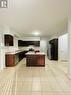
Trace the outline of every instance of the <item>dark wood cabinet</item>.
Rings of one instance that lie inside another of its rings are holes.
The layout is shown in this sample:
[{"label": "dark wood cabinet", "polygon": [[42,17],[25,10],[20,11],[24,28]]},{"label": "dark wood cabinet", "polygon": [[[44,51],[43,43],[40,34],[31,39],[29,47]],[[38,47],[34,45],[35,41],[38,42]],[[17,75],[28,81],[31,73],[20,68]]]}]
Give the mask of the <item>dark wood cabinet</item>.
[{"label": "dark wood cabinet", "polygon": [[5,34],[4,37],[4,42],[5,46],[13,46],[13,36],[8,34]]},{"label": "dark wood cabinet", "polygon": [[41,66],[45,66],[45,55],[40,55],[42,56],[39,55],[35,57],[37,57],[37,65]]},{"label": "dark wood cabinet", "polygon": [[26,66],[45,66],[45,55],[26,55]]},{"label": "dark wood cabinet", "polygon": [[26,41],[18,40],[18,46],[30,46],[28,45],[40,46],[40,41]]},{"label": "dark wood cabinet", "polygon": [[14,54],[6,54],[5,57],[6,67],[10,67],[14,66],[25,57],[25,53],[29,51],[24,51]]},{"label": "dark wood cabinet", "polygon": [[6,65],[5,63],[6,67],[10,67],[15,66],[15,62],[14,64],[15,60],[15,56],[11,54],[6,54],[5,58],[6,60],[5,59],[6,63]]},{"label": "dark wood cabinet", "polygon": [[27,55],[26,58],[26,66],[35,66],[36,64],[36,56],[34,55]]},{"label": "dark wood cabinet", "polygon": [[6,67],[10,67],[14,66],[19,62],[19,58],[18,54],[13,55],[15,54],[6,54],[5,59],[6,57]]}]

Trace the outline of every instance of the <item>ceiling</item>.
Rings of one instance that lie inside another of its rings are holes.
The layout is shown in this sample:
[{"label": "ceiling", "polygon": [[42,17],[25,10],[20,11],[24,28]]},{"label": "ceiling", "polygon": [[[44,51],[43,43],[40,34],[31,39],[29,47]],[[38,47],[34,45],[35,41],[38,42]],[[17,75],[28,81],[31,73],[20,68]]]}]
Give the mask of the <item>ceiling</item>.
[{"label": "ceiling", "polygon": [[39,31],[40,33],[39,37],[40,36],[50,36],[54,34],[60,34],[66,32],[67,24],[67,19],[68,17],[71,13],[71,0],[8,0],[8,8],[0,8],[0,26],[7,26],[11,28],[16,32],[20,34],[18,35],[25,36],[33,36],[32,33],[34,31]]}]

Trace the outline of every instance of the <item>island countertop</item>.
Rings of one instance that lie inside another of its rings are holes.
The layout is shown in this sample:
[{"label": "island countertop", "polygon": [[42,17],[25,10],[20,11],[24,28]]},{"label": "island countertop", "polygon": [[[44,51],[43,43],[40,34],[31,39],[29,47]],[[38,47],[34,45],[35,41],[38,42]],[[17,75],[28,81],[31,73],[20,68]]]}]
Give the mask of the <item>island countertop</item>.
[{"label": "island countertop", "polygon": [[45,55],[45,53],[41,52],[35,52],[37,53],[33,52],[29,52],[25,54],[28,55]]}]

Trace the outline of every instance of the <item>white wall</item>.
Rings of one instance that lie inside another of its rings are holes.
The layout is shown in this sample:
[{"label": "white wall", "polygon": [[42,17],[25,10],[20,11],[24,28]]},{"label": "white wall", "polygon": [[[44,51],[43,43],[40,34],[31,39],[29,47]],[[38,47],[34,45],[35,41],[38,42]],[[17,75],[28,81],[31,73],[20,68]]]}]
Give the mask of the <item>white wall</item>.
[{"label": "white wall", "polygon": [[25,37],[21,38],[21,40],[28,41],[40,41],[40,37]]},{"label": "white wall", "polygon": [[5,67],[5,54],[4,47],[0,47],[0,69],[6,68]]},{"label": "white wall", "polygon": [[68,75],[71,80],[71,16],[68,20]]},{"label": "white wall", "polygon": [[47,55],[47,50],[48,40],[46,36],[46,38],[44,37],[45,38],[41,37],[40,42],[40,51],[46,53]]},{"label": "white wall", "polygon": [[18,38],[16,37],[14,37],[14,47],[18,48]]},{"label": "white wall", "polygon": [[0,69],[1,69],[5,68],[5,53],[4,49],[3,36],[3,32],[2,34],[3,31],[1,29],[0,33],[1,31],[0,36]]},{"label": "white wall", "polygon": [[65,34],[59,37],[58,42],[58,56],[60,61],[67,61],[68,59],[68,33]]}]

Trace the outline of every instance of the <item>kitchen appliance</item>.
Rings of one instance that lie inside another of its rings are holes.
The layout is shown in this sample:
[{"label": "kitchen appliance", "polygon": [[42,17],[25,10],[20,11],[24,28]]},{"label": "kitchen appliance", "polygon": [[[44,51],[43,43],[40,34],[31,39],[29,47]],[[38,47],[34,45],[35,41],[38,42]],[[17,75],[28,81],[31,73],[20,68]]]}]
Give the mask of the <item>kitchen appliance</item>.
[{"label": "kitchen appliance", "polygon": [[49,41],[49,43],[48,54],[48,58],[52,60],[58,60],[58,39],[56,38]]}]

